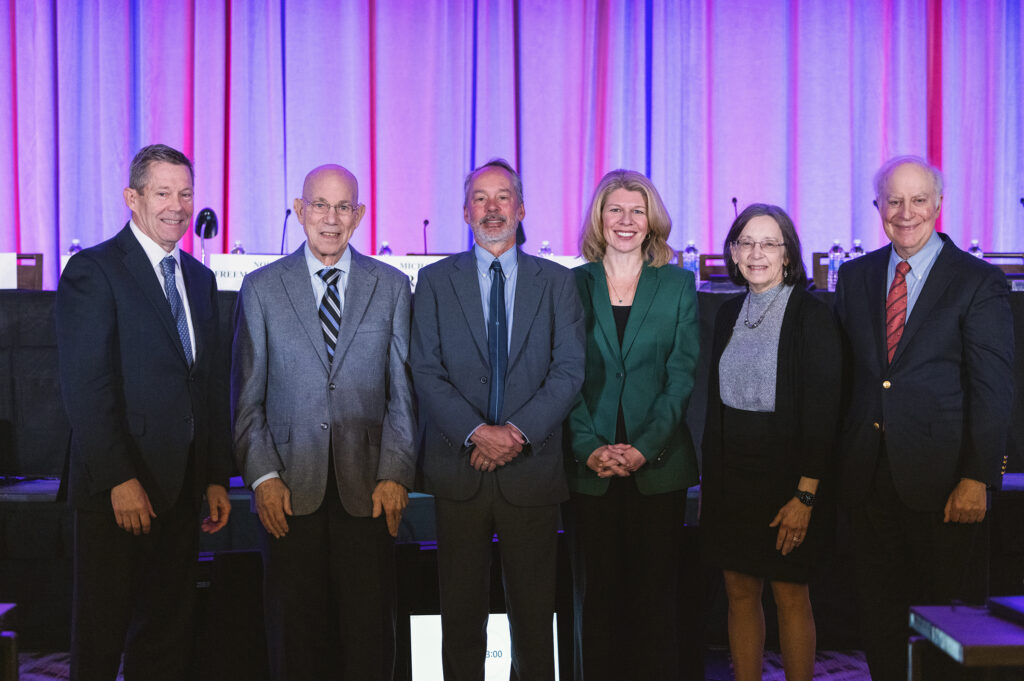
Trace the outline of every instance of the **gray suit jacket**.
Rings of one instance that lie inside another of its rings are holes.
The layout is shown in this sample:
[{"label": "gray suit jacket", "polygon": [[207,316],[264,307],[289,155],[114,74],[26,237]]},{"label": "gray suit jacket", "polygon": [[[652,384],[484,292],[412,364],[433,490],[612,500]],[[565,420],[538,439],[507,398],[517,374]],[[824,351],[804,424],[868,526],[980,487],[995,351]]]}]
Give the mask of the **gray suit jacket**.
[{"label": "gray suit jacket", "polygon": [[277,470],[290,489],[294,514],[305,515],[317,510],[324,498],[329,450],[333,458],[341,501],[349,514],[364,517],[372,513],[371,494],[378,481],[389,478],[411,488],[415,470],[415,423],[407,361],[411,299],[409,278],[396,269],[352,251],[352,265],[344,295],[344,308],[334,362],[329,364],[304,253],[305,244],[294,253],[245,277],[237,300],[231,383],[235,457],[247,486],[266,474]]},{"label": "gray suit jacket", "polygon": [[[496,471],[499,487],[506,500],[517,505],[554,504],[568,497],[562,461],[562,424],[582,385],[584,369],[584,330],[582,310],[572,272],[554,262],[518,253],[518,275],[501,422],[511,422],[525,434],[530,444],[516,458]],[[487,420],[489,366],[485,322],[473,250],[446,258],[419,271],[413,320],[411,360],[417,396],[423,418],[424,446],[423,468],[426,490],[438,496],[456,500],[471,498],[478,489],[482,474],[470,466],[470,449],[463,444],[472,430]]]}]

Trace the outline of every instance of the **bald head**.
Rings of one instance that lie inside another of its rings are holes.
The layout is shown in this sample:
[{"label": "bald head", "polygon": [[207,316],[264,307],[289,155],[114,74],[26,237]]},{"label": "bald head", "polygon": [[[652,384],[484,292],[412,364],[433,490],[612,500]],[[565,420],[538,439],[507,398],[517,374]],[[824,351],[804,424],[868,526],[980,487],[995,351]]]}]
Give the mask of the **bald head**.
[{"label": "bald head", "polygon": [[351,193],[353,204],[358,203],[358,182],[355,176],[348,170],[342,166],[334,164],[324,164],[310,171],[307,175],[304,181],[302,193],[308,200],[314,200],[310,193],[317,180],[322,177],[333,177],[346,184],[351,188]]}]

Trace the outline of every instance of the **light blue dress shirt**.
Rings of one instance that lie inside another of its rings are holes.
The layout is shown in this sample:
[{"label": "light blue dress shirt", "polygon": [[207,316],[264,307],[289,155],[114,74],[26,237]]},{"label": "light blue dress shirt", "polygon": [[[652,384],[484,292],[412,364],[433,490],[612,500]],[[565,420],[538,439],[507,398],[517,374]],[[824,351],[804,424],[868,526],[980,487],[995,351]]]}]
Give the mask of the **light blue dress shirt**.
[{"label": "light blue dress shirt", "polygon": [[[513,320],[514,304],[518,270],[517,248],[511,247],[497,258],[501,264],[505,282],[505,292],[506,325],[510,343]],[[474,251],[479,277],[483,315],[485,322],[489,322],[490,293],[492,285],[490,267],[496,257],[478,245],[474,245]]]},{"label": "light blue dress shirt", "polygon": [[[318,309],[328,286],[319,275],[318,272],[326,267],[311,251],[307,242],[304,248],[305,259],[312,283],[316,308]],[[351,267],[352,255],[347,245],[338,262],[331,266],[341,271],[337,283],[339,294],[340,313],[344,314],[344,305],[345,291],[347,287],[347,278]]]},{"label": "light blue dress shirt", "polygon": [[[937,256],[944,244],[938,233],[934,232],[926,243],[916,254],[907,259],[911,269],[906,278],[907,286],[907,307],[906,320],[910,317],[912,310],[928,276]],[[887,274],[886,291],[888,292],[895,276],[896,266],[903,260],[893,247],[889,260]]]}]

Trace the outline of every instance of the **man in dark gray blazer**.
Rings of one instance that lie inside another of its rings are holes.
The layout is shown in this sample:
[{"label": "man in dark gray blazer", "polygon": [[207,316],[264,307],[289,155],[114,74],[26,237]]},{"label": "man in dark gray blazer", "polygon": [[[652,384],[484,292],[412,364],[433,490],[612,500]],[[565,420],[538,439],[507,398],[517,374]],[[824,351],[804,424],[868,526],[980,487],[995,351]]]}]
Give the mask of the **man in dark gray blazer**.
[{"label": "man in dark gray blazer", "polygon": [[213,273],[177,246],[193,213],[193,174],[190,160],[175,149],[160,144],[144,147],[133,159],[124,199],[132,214],[129,223],[111,239],[71,257],[57,290],[56,319],[61,391],[71,426],[68,472],[63,481],[74,516],[74,594],[72,616],[71,679],[114,681],[123,651],[125,679],[180,681],[190,676],[198,517],[203,494],[207,496],[212,513],[201,526],[210,533],[223,528],[231,511],[226,488],[231,469],[226,354],[220,351],[216,289]]},{"label": "man in dark gray blazer", "polygon": [[498,533],[512,644],[512,665],[519,680],[541,681],[554,678],[552,627],[554,607],[558,504],[568,497],[562,462],[562,424],[582,384],[584,355],[583,313],[571,272],[553,262],[524,254],[515,248],[517,227],[525,214],[520,178],[507,162],[496,159],[473,171],[466,178],[464,216],[474,233],[475,248],[424,268],[419,274],[414,308],[411,359],[424,432],[423,469],[426,489],[435,496],[443,640],[442,655],[446,681],[482,681],[484,672],[492,534]]},{"label": "man in dark gray blazer", "polygon": [[[948,237],[935,231],[943,194],[942,173],[919,157],[898,157],[884,164],[875,177],[876,201],[890,245],[842,265],[834,305],[848,351],[849,401],[842,433],[841,500],[851,508],[865,649],[874,681],[906,679],[908,606],[983,599],[985,584],[968,573],[969,559],[979,551],[980,524],[986,515],[987,491],[999,487],[1005,458],[1012,396],[1013,333],[1006,278],[999,269],[958,249]],[[929,671],[928,679],[945,678],[940,671]]]},{"label": "man in dark gray blazer", "polygon": [[245,277],[237,302],[231,385],[236,459],[246,484],[251,486],[264,532],[265,606],[272,672],[275,679],[391,681],[395,657],[395,564],[393,543],[415,474],[415,426],[407,361],[411,299],[409,278],[398,270],[358,253],[347,243],[364,214],[355,177],[341,166],[327,165],[311,170],[293,207],[308,240],[292,254]]}]

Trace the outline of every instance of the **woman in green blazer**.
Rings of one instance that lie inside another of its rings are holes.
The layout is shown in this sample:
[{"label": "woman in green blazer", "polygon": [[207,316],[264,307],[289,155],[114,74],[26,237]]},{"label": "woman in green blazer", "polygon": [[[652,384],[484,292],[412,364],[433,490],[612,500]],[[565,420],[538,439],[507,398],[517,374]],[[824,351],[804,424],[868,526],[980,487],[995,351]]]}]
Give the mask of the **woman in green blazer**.
[{"label": "woman in green blazer", "polygon": [[582,390],[568,419],[567,476],[572,496],[565,515],[571,544],[574,585],[576,679],[678,679],[675,591],[687,488],[699,480],[695,452],[685,418],[700,346],[695,283],[692,273],[668,264],[672,251],[666,243],[672,223],[656,189],[647,178],[633,171],[617,170],[606,174],[595,191],[583,230],[581,250],[588,263],[574,270],[585,313],[587,336],[586,374]]}]

